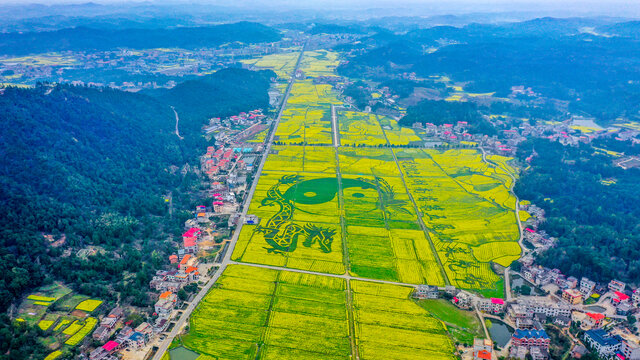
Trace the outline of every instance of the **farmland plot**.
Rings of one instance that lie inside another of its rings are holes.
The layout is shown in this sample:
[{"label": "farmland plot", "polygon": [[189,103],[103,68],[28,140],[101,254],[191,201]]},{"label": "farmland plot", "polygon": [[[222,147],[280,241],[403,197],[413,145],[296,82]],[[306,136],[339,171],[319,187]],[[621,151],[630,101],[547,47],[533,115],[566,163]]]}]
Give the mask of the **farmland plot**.
[{"label": "farmland plot", "polygon": [[189,334],[183,338],[184,345],[200,354],[214,358],[235,359],[254,359],[259,350],[263,359],[347,359],[351,353],[348,337],[345,285],[344,280],[314,275],[294,273],[234,265],[228,267],[214,289],[206,296],[192,315]]}]

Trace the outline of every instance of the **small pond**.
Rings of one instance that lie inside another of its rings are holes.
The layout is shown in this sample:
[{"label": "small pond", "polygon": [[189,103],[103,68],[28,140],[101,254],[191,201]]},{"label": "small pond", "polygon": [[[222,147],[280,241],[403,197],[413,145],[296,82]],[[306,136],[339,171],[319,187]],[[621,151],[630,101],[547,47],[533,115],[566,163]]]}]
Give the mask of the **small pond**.
[{"label": "small pond", "polygon": [[489,323],[487,324],[488,330],[493,341],[502,349],[510,340],[514,330],[512,328],[501,321],[494,319],[487,319]]}]

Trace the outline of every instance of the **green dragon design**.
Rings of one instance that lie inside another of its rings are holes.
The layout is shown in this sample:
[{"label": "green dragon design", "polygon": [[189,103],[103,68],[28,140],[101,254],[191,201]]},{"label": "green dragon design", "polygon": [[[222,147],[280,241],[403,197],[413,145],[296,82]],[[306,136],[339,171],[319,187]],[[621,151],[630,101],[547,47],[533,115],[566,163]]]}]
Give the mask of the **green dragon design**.
[{"label": "green dragon design", "polygon": [[[303,226],[292,222],[293,215],[296,203],[305,204],[318,204],[328,202],[335,198],[338,192],[337,179],[333,178],[323,178],[304,181],[300,175],[285,175],[275,184],[268,189],[265,197],[261,202],[261,207],[268,206],[279,206],[278,212],[268,219],[264,226],[258,225],[255,231],[262,234],[269,247],[265,247],[267,252],[281,254],[295,251],[299,239],[304,238],[303,246],[308,247],[318,244],[321,251],[328,253],[332,251],[331,247],[336,230],[326,227],[322,227],[309,223]],[[376,189],[379,195],[378,207],[384,210],[389,217],[391,209],[411,213],[403,207],[407,201],[395,199],[395,194],[392,187],[382,178],[369,179],[363,178],[356,179],[343,179],[342,184],[343,188],[356,187],[364,189]],[[282,185],[289,186],[284,194],[280,189]]]},{"label": "green dragon design", "polygon": [[298,238],[302,235],[305,239],[302,245],[309,247],[317,243],[322,251],[326,253],[331,252],[331,246],[336,229],[322,228],[312,224],[307,224],[303,226],[290,222],[292,218],[294,209],[294,203],[292,200],[285,198],[279,187],[282,185],[295,185],[303,179],[297,175],[288,175],[283,177],[267,191],[267,196],[261,201],[261,206],[279,206],[279,211],[266,222],[265,226],[259,225],[255,231],[263,234],[266,241],[272,248],[264,248],[270,253],[276,253],[293,252],[297,246]]}]

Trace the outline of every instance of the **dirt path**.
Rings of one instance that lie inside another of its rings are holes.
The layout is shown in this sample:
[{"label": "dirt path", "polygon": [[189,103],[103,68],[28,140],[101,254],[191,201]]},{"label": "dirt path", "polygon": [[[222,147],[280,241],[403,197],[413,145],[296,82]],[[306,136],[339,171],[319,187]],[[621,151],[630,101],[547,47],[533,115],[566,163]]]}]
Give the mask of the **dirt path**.
[{"label": "dirt path", "polygon": [[180,135],[179,130],[179,117],[177,112],[173,106],[171,106],[171,108],[173,111],[175,115],[175,121],[176,119],[175,128],[175,133],[178,137],[181,140],[185,139]]}]

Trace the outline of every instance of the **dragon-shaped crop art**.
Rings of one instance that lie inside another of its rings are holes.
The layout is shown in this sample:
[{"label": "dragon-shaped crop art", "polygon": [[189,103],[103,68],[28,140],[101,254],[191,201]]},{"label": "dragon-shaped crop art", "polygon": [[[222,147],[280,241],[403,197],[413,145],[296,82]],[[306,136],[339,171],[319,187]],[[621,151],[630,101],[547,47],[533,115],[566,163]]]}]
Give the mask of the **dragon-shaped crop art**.
[{"label": "dragon-shaped crop art", "polygon": [[[310,247],[317,244],[322,252],[328,253],[332,251],[331,245],[337,230],[332,228],[309,223],[302,225],[292,221],[296,203],[308,205],[325,203],[334,199],[338,192],[337,178],[322,178],[303,181],[302,177],[298,175],[285,175],[275,184],[268,189],[265,197],[261,202],[261,206],[278,206],[278,211],[266,221],[265,225],[258,225],[255,231],[262,234],[269,247],[264,247],[268,252],[281,254],[295,251],[299,239],[303,239],[303,246]],[[390,210],[411,213],[403,207],[407,201],[395,199],[395,194],[392,187],[382,178],[370,179],[358,178],[356,179],[342,179],[342,188],[356,187],[375,190],[379,193],[378,206],[389,216]],[[283,194],[282,186],[289,186]]]}]

